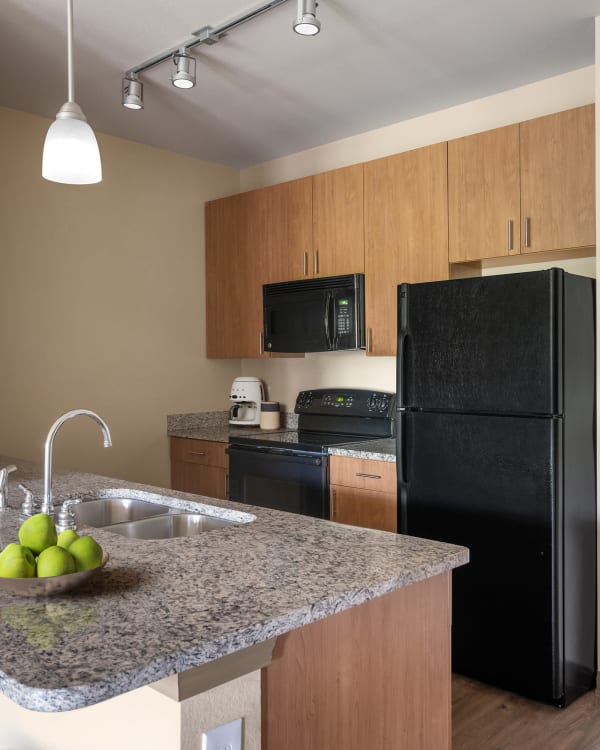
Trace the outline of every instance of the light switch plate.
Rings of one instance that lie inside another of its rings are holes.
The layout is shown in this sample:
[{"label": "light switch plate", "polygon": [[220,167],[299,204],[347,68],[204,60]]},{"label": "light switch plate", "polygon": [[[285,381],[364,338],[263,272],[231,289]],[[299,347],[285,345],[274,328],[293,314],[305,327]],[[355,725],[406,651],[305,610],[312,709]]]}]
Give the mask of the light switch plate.
[{"label": "light switch plate", "polygon": [[242,750],[242,719],[238,719],[226,724],[218,727],[202,734],[202,750]]}]

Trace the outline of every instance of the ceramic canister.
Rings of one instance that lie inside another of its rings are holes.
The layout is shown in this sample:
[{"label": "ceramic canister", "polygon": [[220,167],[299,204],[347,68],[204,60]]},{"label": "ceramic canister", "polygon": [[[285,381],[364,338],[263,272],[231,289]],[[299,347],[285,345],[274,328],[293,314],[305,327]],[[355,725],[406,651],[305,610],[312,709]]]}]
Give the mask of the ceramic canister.
[{"label": "ceramic canister", "polygon": [[280,425],[280,407],[279,402],[269,401],[261,401],[260,424],[260,429],[277,429]]}]

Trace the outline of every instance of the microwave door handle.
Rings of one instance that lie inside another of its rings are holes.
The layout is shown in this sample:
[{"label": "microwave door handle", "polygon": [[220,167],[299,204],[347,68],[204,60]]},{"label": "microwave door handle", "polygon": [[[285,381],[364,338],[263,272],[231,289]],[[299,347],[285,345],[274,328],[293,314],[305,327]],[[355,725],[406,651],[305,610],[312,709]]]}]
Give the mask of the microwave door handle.
[{"label": "microwave door handle", "polygon": [[336,349],[338,348],[338,339],[337,322],[335,313],[335,309],[336,305],[335,297],[332,293],[331,298],[330,311],[331,328],[333,333],[332,338],[333,348]]},{"label": "microwave door handle", "polygon": [[332,340],[330,336],[330,325],[329,321],[330,311],[330,307],[332,299],[332,293],[328,291],[325,303],[324,314],[324,327],[325,335],[327,343],[329,349],[332,349]]}]

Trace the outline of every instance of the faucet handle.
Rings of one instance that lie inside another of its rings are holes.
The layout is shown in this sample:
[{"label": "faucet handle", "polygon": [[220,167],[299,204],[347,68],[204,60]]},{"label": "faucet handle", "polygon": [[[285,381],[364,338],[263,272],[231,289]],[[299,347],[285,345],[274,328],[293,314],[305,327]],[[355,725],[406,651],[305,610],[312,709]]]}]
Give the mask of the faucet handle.
[{"label": "faucet handle", "polygon": [[8,510],[8,475],[18,469],[15,465],[10,465],[1,469],[0,470],[0,511],[4,511]]},{"label": "faucet handle", "polygon": [[75,498],[73,499],[68,499],[63,502],[58,514],[58,517],[56,525],[57,530],[59,533],[67,529],[71,529],[75,531],[77,528],[75,516],[73,510],[73,506],[82,503],[81,498]]},{"label": "faucet handle", "polygon": [[25,497],[21,506],[19,518],[20,523],[39,512],[39,507],[34,498],[31,490],[21,483],[17,486],[25,493]]}]

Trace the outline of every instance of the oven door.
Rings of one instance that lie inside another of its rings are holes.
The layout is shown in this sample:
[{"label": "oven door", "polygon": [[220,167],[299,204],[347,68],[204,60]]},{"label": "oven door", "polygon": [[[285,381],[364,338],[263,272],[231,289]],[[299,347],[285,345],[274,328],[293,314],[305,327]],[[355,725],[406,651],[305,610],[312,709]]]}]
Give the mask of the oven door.
[{"label": "oven door", "polygon": [[327,455],[269,447],[232,445],[228,450],[229,458],[229,498],[234,501],[321,518],[329,518]]}]

